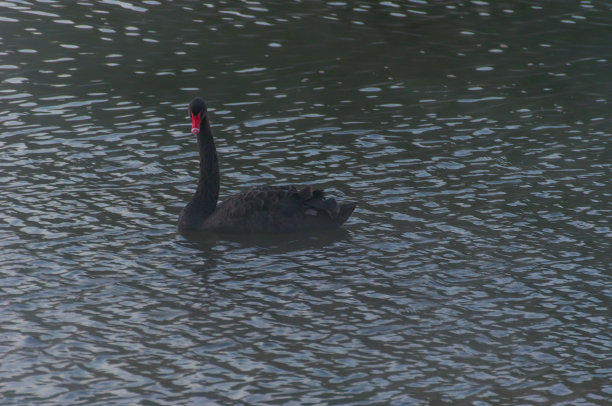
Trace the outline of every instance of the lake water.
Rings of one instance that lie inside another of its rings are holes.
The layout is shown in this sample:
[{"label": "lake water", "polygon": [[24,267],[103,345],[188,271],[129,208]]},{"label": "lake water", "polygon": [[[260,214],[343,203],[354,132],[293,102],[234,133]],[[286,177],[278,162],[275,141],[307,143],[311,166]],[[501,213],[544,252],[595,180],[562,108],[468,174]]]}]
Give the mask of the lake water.
[{"label": "lake water", "polygon": [[[0,1],[0,398],[3,405],[389,404],[394,405],[453,404],[609,404],[612,400],[612,229],[611,12],[605,2],[269,1],[214,2],[180,1],[12,1]],[[220,158],[222,197],[259,184],[316,184],[340,199],[358,201],[358,208],[343,228],[333,233],[280,236],[181,235],[176,228],[178,214],[196,188],[197,156],[186,105],[196,95],[207,99]]]}]

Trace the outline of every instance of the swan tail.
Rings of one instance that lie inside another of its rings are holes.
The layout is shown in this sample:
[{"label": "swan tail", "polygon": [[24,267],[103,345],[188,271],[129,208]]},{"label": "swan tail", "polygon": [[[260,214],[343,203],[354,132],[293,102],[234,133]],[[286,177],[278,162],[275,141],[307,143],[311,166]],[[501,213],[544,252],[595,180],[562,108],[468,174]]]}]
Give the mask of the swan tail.
[{"label": "swan tail", "polygon": [[343,224],[353,212],[356,206],[355,202],[339,204],[333,197],[327,198],[324,197],[324,192],[320,190],[316,190],[312,192],[311,198],[305,201],[306,206],[311,210],[319,212],[323,212],[335,223],[339,225]]},{"label": "swan tail", "polygon": [[336,222],[338,223],[338,226],[342,225],[350,216],[353,212],[356,207],[357,203],[355,202],[348,202],[350,203],[345,203],[340,206],[340,209],[338,214],[336,218]]}]

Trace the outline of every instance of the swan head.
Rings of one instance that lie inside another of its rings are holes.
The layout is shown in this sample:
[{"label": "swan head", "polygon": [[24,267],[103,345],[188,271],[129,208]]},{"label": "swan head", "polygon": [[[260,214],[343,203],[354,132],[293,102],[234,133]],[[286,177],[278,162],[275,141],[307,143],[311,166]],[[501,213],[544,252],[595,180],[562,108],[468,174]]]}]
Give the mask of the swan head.
[{"label": "swan head", "polygon": [[202,121],[207,113],[207,108],[206,104],[202,98],[196,97],[190,102],[189,107],[189,112],[192,122],[192,127],[191,132],[195,135],[199,134]]}]

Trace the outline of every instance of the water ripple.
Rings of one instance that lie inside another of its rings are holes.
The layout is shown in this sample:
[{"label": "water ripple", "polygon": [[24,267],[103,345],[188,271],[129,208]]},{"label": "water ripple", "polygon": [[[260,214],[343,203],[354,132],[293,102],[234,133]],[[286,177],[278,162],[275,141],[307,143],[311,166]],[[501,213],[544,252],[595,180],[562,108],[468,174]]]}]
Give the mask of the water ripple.
[{"label": "water ripple", "polygon": [[[341,1],[275,5],[257,2],[207,4],[149,1],[46,2],[1,2],[3,28],[0,70],[0,183],[0,285],[3,322],[0,331],[0,391],[5,404],[233,404],[237,403],[366,404],[546,403],[607,404],[610,400],[609,268],[611,221],[609,182],[608,71],[605,10],[586,2],[549,9],[544,5],[389,1],[352,4]],[[252,236],[181,235],[176,232],[177,215],[196,187],[197,156],[185,105],[196,93],[207,98],[221,164],[222,198],[255,184],[314,183],[340,199],[358,200],[358,208],[343,230],[326,235]]]}]

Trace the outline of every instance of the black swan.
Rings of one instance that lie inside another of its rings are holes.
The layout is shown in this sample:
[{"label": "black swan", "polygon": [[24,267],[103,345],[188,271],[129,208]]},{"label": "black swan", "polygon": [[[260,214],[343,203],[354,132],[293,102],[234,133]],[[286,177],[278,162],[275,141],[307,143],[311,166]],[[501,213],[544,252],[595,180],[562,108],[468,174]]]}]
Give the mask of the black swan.
[{"label": "black swan", "polygon": [[332,198],[325,198],[323,191],[307,186],[299,190],[293,186],[260,186],[231,196],[217,206],[219,191],[219,172],[218,159],[208,117],[206,103],[200,98],[194,98],[188,106],[192,122],[192,133],[196,135],[200,160],[200,171],[197,189],[193,197],[180,213],[178,227],[183,230],[206,230],[222,232],[259,233],[269,233],[324,230],[339,227],[346,221],[356,207],[354,202],[339,204]]}]

